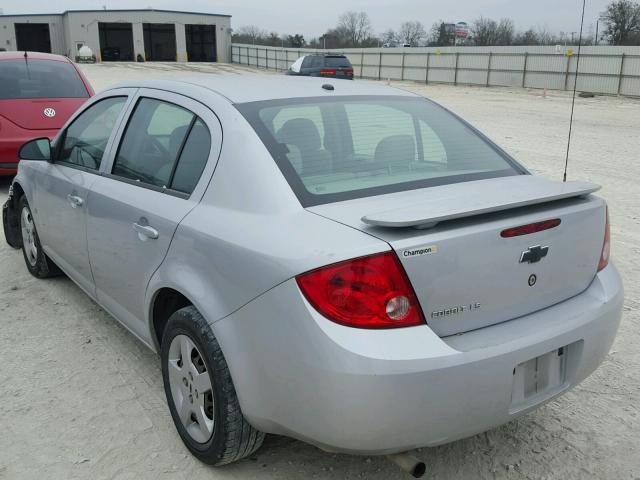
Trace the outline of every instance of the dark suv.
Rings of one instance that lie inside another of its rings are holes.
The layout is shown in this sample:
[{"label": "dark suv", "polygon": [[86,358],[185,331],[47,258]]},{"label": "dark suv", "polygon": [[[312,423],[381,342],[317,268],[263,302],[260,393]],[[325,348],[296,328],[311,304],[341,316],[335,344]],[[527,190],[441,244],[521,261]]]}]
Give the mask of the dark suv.
[{"label": "dark suv", "polygon": [[302,76],[313,76],[337,78],[348,79],[353,79],[353,69],[352,65],[346,56],[342,55],[316,54],[312,54],[301,57],[293,63],[287,71],[287,75]]}]

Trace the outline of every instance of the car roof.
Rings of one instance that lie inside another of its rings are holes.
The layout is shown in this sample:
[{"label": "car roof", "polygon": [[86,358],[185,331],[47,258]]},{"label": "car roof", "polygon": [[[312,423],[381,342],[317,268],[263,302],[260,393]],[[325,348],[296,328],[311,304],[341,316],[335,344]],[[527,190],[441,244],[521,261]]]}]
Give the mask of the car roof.
[{"label": "car roof", "polygon": [[28,60],[50,60],[71,63],[69,59],[65,56],[47,53],[38,52],[34,52],[28,51],[29,52],[19,51],[8,51],[6,52],[0,52],[0,60],[7,60],[24,59],[26,52]]},{"label": "car roof", "polygon": [[[164,80],[158,80],[134,81],[122,83],[110,88],[152,88],[171,91],[188,96],[198,97],[197,89],[205,89],[218,93],[233,103],[241,103],[290,98],[304,98],[324,96],[418,96],[413,93],[397,88],[370,81],[311,77],[276,75],[246,73],[241,75],[232,74],[220,75],[203,75]],[[328,90],[321,87],[327,83],[333,86],[334,90]]]}]

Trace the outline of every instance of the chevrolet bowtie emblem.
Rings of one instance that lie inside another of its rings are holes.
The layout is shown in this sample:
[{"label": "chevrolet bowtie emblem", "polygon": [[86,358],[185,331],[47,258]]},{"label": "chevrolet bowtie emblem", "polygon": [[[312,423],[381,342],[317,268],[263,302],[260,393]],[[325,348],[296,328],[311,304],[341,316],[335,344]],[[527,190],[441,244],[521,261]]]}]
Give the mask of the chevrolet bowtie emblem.
[{"label": "chevrolet bowtie emblem", "polygon": [[520,263],[536,263],[546,256],[549,250],[549,246],[544,246],[536,245],[538,246],[533,246],[528,249],[521,254]]}]

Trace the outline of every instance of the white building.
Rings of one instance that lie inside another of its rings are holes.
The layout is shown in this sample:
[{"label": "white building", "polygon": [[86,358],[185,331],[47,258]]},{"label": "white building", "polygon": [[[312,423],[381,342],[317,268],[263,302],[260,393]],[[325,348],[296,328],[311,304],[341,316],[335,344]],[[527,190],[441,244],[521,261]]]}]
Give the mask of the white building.
[{"label": "white building", "polygon": [[58,14],[0,15],[0,48],[9,51],[16,50],[35,51],[59,54],[75,58],[81,46],[86,45],[94,52],[97,61],[133,61],[143,59],[147,61],[187,61],[230,62],[231,39],[230,16],[214,14],[151,9],[129,10],[71,10]]}]

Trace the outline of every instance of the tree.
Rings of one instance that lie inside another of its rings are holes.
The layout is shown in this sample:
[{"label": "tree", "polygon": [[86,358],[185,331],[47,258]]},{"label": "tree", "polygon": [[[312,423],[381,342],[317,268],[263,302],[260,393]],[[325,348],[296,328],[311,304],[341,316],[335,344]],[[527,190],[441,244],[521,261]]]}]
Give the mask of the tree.
[{"label": "tree", "polygon": [[240,43],[262,44],[268,35],[266,31],[254,25],[246,25],[238,28],[237,32],[233,32],[232,41]]},{"label": "tree", "polygon": [[512,20],[504,18],[497,22],[495,20],[481,17],[474,22],[471,29],[476,45],[484,46],[501,45],[510,45],[513,41],[515,27]]},{"label": "tree", "polygon": [[428,44],[431,46],[449,46],[455,43],[455,29],[448,26],[453,24],[448,24],[442,21],[438,21],[440,22],[436,22],[432,25],[431,32],[428,39]]},{"label": "tree", "polygon": [[513,41],[514,35],[515,30],[514,23],[511,19],[506,18],[502,18],[499,22],[497,26],[496,39],[496,45],[511,45]]},{"label": "tree", "polygon": [[539,45],[539,38],[537,34],[532,27],[526,31],[518,33],[514,38],[513,43],[515,45],[524,45],[522,46],[531,45]]},{"label": "tree", "polygon": [[611,2],[602,14],[602,19],[606,27],[605,34],[609,36],[612,44],[617,45],[621,45],[640,44],[640,4],[630,0],[620,0]]},{"label": "tree", "polygon": [[398,40],[398,38],[396,32],[392,29],[388,29],[382,34],[381,39],[383,44],[385,44],[394,45]]},{"label": "tree", "polygon": [[295,48],[301,48],[305,47],[306,43],[306,42],[303,35],[299,34],[294,34],[296,35],[288,35],[287,40],[288,47],[289,46]]},{"label": "tree", "polygon": [[421,22],[417,21],[407,21],[402,23],[399,30],[397,34],[397,38],[400,42],[408,44],[412,46],[417,46],[424,40],[426,36],[426,32],[424,26]]},{"label": "tree", "polygon": [[366,12],[362,12],[348,11],[340,16],[336,30],[345,43],[347,47],[358,47],[363,46],[372,36],[372,25],[368,15]]}]

